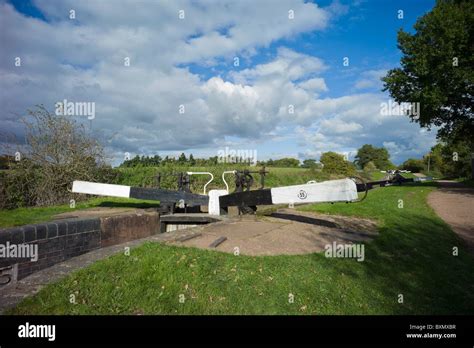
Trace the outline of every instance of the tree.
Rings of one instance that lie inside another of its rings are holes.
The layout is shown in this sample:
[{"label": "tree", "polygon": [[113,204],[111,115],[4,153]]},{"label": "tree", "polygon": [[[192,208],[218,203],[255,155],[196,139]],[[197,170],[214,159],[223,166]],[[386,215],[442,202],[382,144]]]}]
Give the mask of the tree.
[{"label": "tree", "polygon": [[406,160],[402,165],[402,169],[408,170],[412,172],[417,173],[421,172],[425,167],[423,161],[424,160],[409,158],[411,159]]},{"label": "tree", "polygon": [[355,157],[355,163],[363,169],[369,162],[373,162],[376,167],[382,170],[390,169],[395,167],[390,160],[390,156],[387,150],[383,147],[379,148],[373,146],[369,144],[366,144],[359,148],[356,156]]},{"label": "tree", "polygon": [[187,163],[187,159],[185,154],[183,153],[182,152],[178,159],[178,163],[182,165]]},{"label": "tree", "polygon": [[344,156],[334,152],[325,152],[320,156],[320,161],[324,166],[322,171],[332,174],[346,175],[347,176],[354,175],[356,172],[355,167],[349,162],[344,159]]},{"label": "tree", "polygon": [[267,161],[267,166],[280,167],[299,167],[300,163],[298,159],[292,158],[280,158],[282,159],[275,160],[271,160]]},{"label": "tree", "polygon": [[428,155],[424,156],[424,163],[426,168],[429,160],[430,162],[430,172],[438,173],[445,177],[452,178],[465,177],[469,177],[470,173],[470,169],[471,154],[468,141],[449,141],[447,142],[441,142],[432,147],[429,158]]},{"label": "tree", "polygon": [[302,164],[301,167],[306,168],[317,168],[321,167],[320,163],[319,163],[314,159],[305,159]]},{"label": "tree", "polygon": [[409,115],[412,121],[418,122],[420,126],[429,128],[433,126],[439,127],[438,136],[442,139],[456,141],[469,140],[471,149],[474,147],[474,119],[473,115],[474,89],[474,1],[466,0],[438,0],[432,11],[419,18],[414,26],[416,32],[412,34],[399,30],[398,35],[398,47],[402,52],[401,67],[390,70],[384,78],[384,91],[388,90],[392,97],[398,102],[418,102],[420,107],[420,115]]},{"label": "tree", "polygon": [[196,164],[196,160],[194,158],[192,154],[190,154],[189,159],[189,163],[192,167],[193,166]]},{"label": "tree", "polygon": [[106,165],[103,147],[100,142],[85,130],[84,126],[75,122],[72,118],[65,116],[60,116],[50,113],[41,105],[36,109],[28,112],[29,116],[23,120],[25,127],[25,137],[26,145],[18,150],[21,159],[14,162],[5,176],[5,188],[7,199],[5,208],[14,208],[19,206],[48,205],[68,202],[72,196],[69,191],[73,180],[100,181],[112,178],[110,166]]}]

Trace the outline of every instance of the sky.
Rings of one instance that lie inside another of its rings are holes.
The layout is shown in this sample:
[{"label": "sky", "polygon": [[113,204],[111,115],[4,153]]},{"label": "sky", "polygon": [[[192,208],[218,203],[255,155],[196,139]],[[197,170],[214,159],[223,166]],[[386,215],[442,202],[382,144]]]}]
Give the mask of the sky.
[{"label": "sky", "polygon": [[[382,90],[381,78],[388,70],[399,66],[401,54],[397,47],[396,35],[400,28],[412,32],[415,21],[434,6],[434,0],[341,0],[337,1],[259,0],[213,0],[191,1],[102,0],[64,1],[42,0],[10,1],[0,0],[0,134],[14,134],[21,141],[24,130],[20,119],[32,106],[41,104],[54,113],[58,102],[94,103],[94,116],[75,113],[69,116],[85,124],[89,131],[103,139],[111,164],[118,165],[126,156],[145,155],[177,156],[182,152],[199,157],[215,156],[223,149],[256,151],[259,161],[286,157],[319,159],[320,154],[327,151],[343,153],[352,161],[358,148],[367,143],[387,148],[394,163],[399,164],[408,158],[422,156],[436,143],[436,129],[426,131],[403,115],[388,115],[381,113],[381,103],[389,103],[390,95]],[[3,136],[0,141],[4,142],[11,138]]]}]

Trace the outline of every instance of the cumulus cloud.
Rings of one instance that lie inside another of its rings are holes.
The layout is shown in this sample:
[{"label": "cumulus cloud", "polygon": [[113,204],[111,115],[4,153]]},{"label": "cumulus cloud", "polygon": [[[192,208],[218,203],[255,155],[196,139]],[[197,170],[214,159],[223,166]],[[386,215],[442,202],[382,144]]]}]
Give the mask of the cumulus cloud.
[{"label": "cumulus cloud", "polygon": [[328,91],[324,78],[312,78],[298,84],[298,86],[306,90],[316,92],[323,92]]},{"label": "cumulus cloud", "polygon": [[387,71],[387,70],[382,69],[380,70],[372,70],[364,71],[361,75],[361,76],[356,82],[354,86],[356,89],[381,88],[382,84],[381,78],[386,75]]},{"label": "cumulus cloud", "polygon": [[[72,101],[90,101],[96,103],[96,117],[92,123],[92,130],[107,135],[109,151],[122,161],[124,152],[144,154],[201,149],[201,154],[212,154],[212,149],[228,143],[230,138],[255,143],[271,139],[275,141],[292,138],[308,147],[307,153],[331,150],[347,151],[364,142],[378,141],[386,135],[385,141],[406,144],[410,137],[412,143],[414,129],[405,119],[379,115],[380,95],[367,93],[320,99],[318,93],[329,92],[323,74],[330,68],[323,58],[303,53],[280,45],[273,56],[243,70],[236,69],[223,76],[217,73],[205,78],[191,71],[190,64],[208,68],[220,61],[239,56],[251,62],[255,55],[279,40],[292,38],[302,33],[326,30],[334,16],[347,12],[346,8],[337,2],[324,9],[310,2],[292,0],[270,1],[152,1],[140,3],[122,0],[118,3],[98,1],[56,1],[36,0],[36,4],[47,20],[36,19],[19,13],[8,3],[0,2],[1,43],[4,49],[0,57],[1,114],[0,127],[21,136],[18,115],[36,104],[43,104],[51,110],[56,102],[65,99]],[[369,86],[364,80],[375,79],[382,71],[369,71],[361,75],[359,88]],[[21,67],[14,66],[15,57],[21,57]],[[68,13],[73,8],[76,18],[71,20]],[[294,20],[287,17],[290,10],[294,12]],[[179,11],[184,11],[184,19],[179,18]],[[130,67],[123,64],[129,59]]]}]

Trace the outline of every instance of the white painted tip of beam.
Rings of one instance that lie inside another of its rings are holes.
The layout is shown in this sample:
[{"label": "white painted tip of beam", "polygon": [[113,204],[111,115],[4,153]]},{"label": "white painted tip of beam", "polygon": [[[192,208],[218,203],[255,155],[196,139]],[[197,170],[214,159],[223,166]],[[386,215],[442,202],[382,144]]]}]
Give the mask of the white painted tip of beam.
[{"label": "white painted tip of beam", "polygon": [[118,185],[98,183],[83,181],[74,181],[73,183],[72,192],[77,193],[105,196],[118,197],[129,198],[130,194],[130,186]]},{"label": "white painted tip of beam", "polygon": [[228,194],[228,190],[210,190],[209,192],[209,196],[208,211],[209,215],[220,215],[220,208],[219,197]]}]

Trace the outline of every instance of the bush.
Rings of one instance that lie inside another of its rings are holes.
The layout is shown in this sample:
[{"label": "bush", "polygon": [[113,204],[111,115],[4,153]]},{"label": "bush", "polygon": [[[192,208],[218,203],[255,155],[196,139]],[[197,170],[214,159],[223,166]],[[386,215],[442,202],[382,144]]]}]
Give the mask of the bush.
[{"label": "bush", "polygon": [[371,173],[378,170],[375,164],[371,161],[369,162],[365,165],[365,166],[363,170],[366,172]]},{"label": "bush", "polygon": [[4,208],[14,208],[22,206],[41,206],[66,203],[73,197],[79,200],[81,197],[70,192],[71,183],[75,180],[102,181],[113,181],[114,174],[111,168],[105,164],[102,146],[99,141],[86,132],[85,128],[67,116],[59,116],[49,113],[43,106],[39,106],[34,110],[28,112],[29,117],[24,118],[26,146],[18,151],[21,155],[21,159],[10,164],[4,176],[3,187],[5,199]]}]

